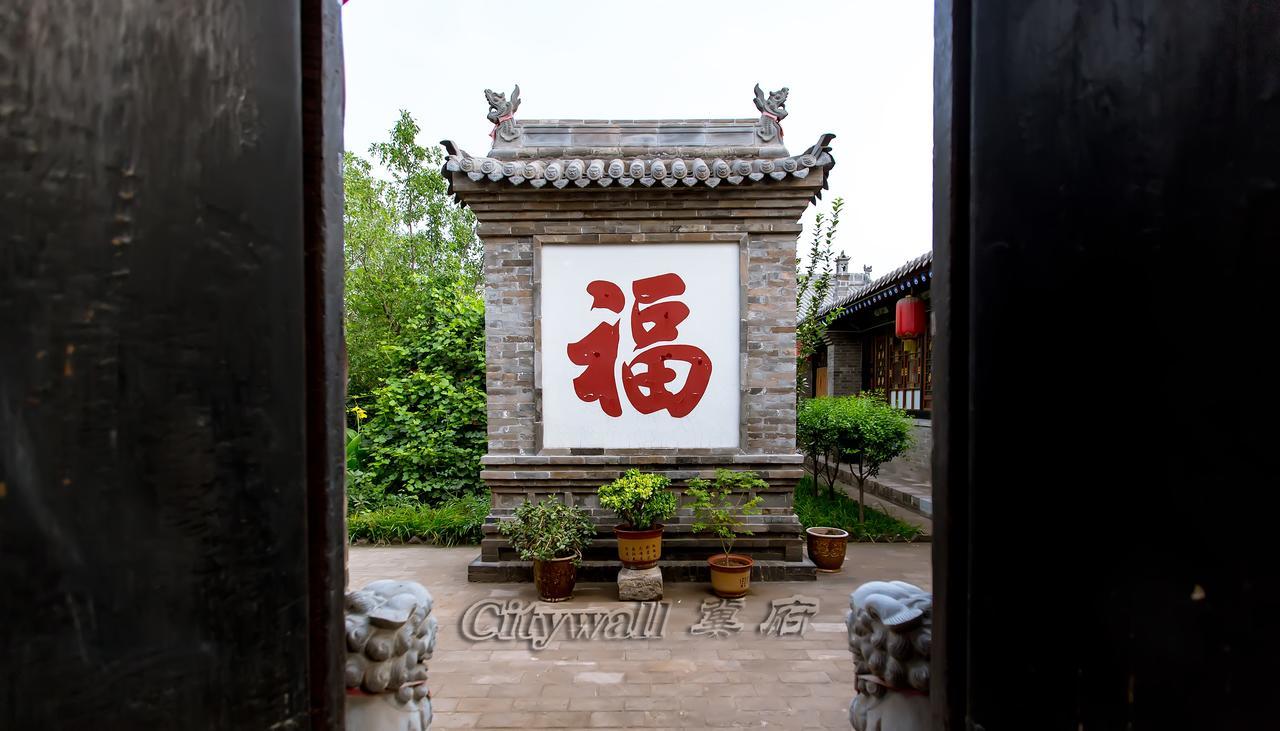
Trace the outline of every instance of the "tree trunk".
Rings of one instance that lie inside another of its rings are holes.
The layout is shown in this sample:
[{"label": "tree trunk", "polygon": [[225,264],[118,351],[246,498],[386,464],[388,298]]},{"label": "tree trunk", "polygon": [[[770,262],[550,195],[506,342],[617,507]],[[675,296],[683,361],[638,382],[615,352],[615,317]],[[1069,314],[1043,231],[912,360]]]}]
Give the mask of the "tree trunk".
[{"label": "tree trunk", "polygon": [[858,483],[859,491],[859,524],[862,525],[865,521],[864,494],[864,478],[859,477]]},{"label": "tree trunk", "polygon": [[865,524],[865,493],[864,489],[867,476],[863,470],[861,457],[859,458],[858,467],[856,474],[858,483],[859,497],[858,496],[859,510],[859,525]]}]

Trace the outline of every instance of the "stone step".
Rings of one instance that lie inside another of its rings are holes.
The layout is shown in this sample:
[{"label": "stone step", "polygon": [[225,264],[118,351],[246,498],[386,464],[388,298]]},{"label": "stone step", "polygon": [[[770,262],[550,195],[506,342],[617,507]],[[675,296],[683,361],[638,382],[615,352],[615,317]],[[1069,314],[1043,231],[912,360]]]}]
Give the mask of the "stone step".
[{"label": "stone step", "polygon": [[[533,578],[532,562],[515,560],[483,561],[478,557],[468,565],[468,582],[477,583],[531,582]],[[806,557],[799,561],[764,560],[755,562],[751,574],[753,581],[816,581],[816,569],[813,563]],[[658,564],[665,582],[710,582],[709,567],[704,560],[663,560]],[[584,560],[578,566],[577,581],[615,583],[621,566],[618,561]]]},{"label": "stone step", "polygon": [[[793,561],[802,560],[805,541],[798,533],[785,534],[760,534],[740,537],[735,541],[733,552],[749,556],[758,561]],[[717,538],[705,535],[695,536],[687,535],[664,536],[662,552],[665,559],[693,561],[701,560],[722,550]],[[516,553],[504,537],[485,537],[481,542],[481,557],[488,561],[516,560]],[[596,538],[584,552],[584,560],[617,561],[617,539],[611,536]]]}]

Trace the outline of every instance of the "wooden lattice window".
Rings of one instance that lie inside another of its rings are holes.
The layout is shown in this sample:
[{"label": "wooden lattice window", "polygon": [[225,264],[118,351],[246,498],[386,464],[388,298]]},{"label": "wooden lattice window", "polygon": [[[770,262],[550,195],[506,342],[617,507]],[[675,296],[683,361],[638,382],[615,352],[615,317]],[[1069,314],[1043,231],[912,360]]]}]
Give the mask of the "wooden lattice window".
[{"label": "wooden lattice window", "polygon": [[874,335],[871,340],[871,352],[867,364],[868,372],[865,382],[868,389],[882,392],[891,404],[912,412],[926,412],[932,409],[932,338],[928,333],[918,340],[918,348],[913,352],[907,352],[902,341],[892,334]]}]

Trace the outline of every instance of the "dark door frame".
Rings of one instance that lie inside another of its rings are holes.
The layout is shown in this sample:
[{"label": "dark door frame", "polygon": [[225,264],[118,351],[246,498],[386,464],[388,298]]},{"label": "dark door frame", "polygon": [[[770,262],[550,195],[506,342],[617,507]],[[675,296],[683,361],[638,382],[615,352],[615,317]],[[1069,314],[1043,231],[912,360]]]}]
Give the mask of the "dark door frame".
[{"label": "dark door frame", "polygon": [[346,546],[344,477],[346,358],[343,324],[343,183],[342,179],[344,84],[340,3],[335,0],[304,0],[300,3],[301,43],[305,277],[306,441],[308,612],[311,627],[308,669],[312,729],[342,729],[344,714],[344,607]]}]

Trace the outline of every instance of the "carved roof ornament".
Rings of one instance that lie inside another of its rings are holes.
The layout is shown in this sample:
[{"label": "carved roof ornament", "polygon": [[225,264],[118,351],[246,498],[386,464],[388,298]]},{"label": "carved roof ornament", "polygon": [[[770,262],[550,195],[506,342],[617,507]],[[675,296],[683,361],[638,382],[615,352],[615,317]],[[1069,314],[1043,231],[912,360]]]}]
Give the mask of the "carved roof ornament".
[{"label": "carved roof ornament", "polygon": [[494,139],[500,138],[506,142],[512,142],[520,136],[521,131],[514,118],[515,113],[520,105],[520,91],[517,83],[514,87],[510,100],[502,93],[495,92],[489,89],[484,91],[489,110],[487,118],[495,125],[489,136]]},{"label": "carved roof ornament", "polygon": [[754,104],[761,113],[761,117],[756,126],[756,132],[763,142],[769,142],[776,137],[780,142],[784,136],[780,121],[789,114],[785,107],[789,92],[787,87],[771,92],[766,96],[760,85],[756,84],[754,89],[755,97]]},{"label": "carved roof ornament", "polygon": [[807,177],[813,169],[834,166],[830,145],[834,135],[828,132],[802,154],[776,158],[723,157],[690,159],[659,156],[605,159],[545,158],[510,160],[473,156],[447,140],[442,142],[446,149],[445,172],[464,174],[473,181],[503,181],[517,186],[526,182],[536,189],[549,184],[555,188],[618,185],[625,188],[637,183],[645,187],[659,185],[667,187],[703,185],[714,187],[722,183],[733,185],[769,180]]}]

